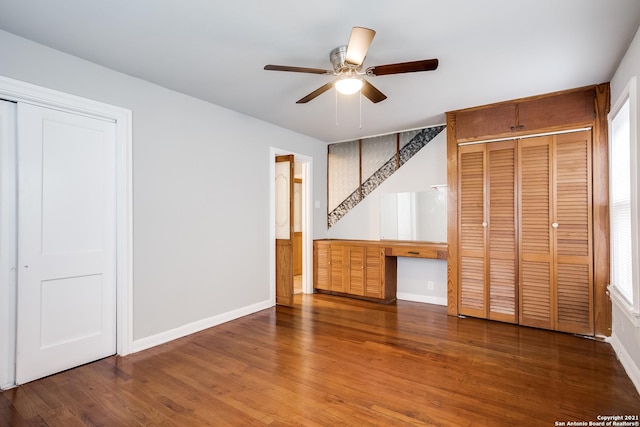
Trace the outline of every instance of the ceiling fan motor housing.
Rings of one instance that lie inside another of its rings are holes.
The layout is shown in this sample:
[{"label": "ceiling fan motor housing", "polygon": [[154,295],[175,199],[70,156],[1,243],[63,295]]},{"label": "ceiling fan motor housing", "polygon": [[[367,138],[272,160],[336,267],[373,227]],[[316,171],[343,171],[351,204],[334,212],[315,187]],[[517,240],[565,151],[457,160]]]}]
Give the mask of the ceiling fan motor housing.
[{"label": "ceiling fan motor housing", "polygon": [[349,71],[359,71],[361,65],[359,66],[353,65],[346,62],[346,57],[347,45],[343,46],[340,46],[334,49],[330,52],[329,59],[333,66],[333,70],[338,74]]}]

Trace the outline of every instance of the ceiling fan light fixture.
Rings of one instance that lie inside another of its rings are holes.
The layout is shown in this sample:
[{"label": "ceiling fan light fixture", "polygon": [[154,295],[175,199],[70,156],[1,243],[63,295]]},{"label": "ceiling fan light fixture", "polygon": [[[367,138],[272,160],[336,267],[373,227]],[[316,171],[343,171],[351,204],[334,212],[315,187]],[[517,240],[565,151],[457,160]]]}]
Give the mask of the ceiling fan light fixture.
[{"label": "ceiling fan light fixture", "polygon": [[347,95],[351,95],[361,90],[363,83],[361,79],[357,77],[350,76],[348,77],[342,78],[336,81],[334,85],[337,91],[342,94]]}]

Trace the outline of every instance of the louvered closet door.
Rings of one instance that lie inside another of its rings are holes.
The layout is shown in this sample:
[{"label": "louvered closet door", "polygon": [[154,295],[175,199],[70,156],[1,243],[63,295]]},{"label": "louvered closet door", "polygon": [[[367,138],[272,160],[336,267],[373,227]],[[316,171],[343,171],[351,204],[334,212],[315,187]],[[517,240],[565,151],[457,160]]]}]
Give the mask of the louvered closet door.
[{"label": "louvered closet door", "polygon": [[485,208],[485,149],[484,144],[461,146],[458,153],[459,177],[459,227],[459,275],[458,279],[459,287],[459,299],[458,304],[460,314],[478,317],[487,317],[486,307],[487,307],[485,287],[487,280],[485,273],[485,237],[486,223],[484,214]]},{"label": "louvered closet door", "polygon": [[556,214],[552,228],[555,234],[556,244],[556,276],[554,281],[557,287],[556,298],[556,329],[561,331],[589,335],[594,335],[593,302],[592,224],[591,165],[591,131],[582,131],[555,136],[556,194]]},{"label": "louvered closet door", "polygon": [[487,253],[489,284],[488,288],[489,298],[489,319],[517,323],[516,303],[517,299],[517,266],[516,229],[516,199],[515,195],[516,181],[516,141],[506,141],[486,144],[487,160],[487,179],[486,183],[488,228],[487,235]]},{"label": "louvered closet door", "polygon": [[591,140],[590,131],[583,131],[522,140],[519,147],[520,168],[520,324],[588,335],[594,335],[593,315],[592,209],[591,194]]},{"label": "louvered closet door", "polygon": [[519,323],[523,325],[549,329],[553,329],[555,315],[553,302],[555,298],[551,284],[553,275],[553,245],[551,221],[552,215],[552,168],[551,164],[552,142],[551,136],[520,140],[518,154],[519,210],[520,214],[519,229],[520,266],[519,271],[520,280],[519,299]]},{"label": "louvered closet door", "polygon": [[506,141],[493,143],[464,146],[460,147],[460,262],[460,309],[461,314],[515,323],[517,319],[516,312],[517,290],[517,260],[515,214],[516,203],[515,196],[515,171],[516,141]]}]

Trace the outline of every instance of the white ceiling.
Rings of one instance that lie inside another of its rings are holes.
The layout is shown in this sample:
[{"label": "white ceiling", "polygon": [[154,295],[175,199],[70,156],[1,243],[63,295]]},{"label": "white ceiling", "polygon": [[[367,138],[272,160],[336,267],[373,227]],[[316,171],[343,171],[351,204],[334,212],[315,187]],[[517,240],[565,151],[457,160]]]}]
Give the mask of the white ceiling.
[{"label": "white ceiling", "polygon": [[[640,24],[640,0],[429,0],[364,1],[327,0],[312,2],[300,0],[237,0],[221,2],[210,0],[0,0],[0,28],[12,33],[102,65],[327,142],[345,140],[443,123],[445,111],[609,81]],[[352,26],[366,26],[377,31],[364,67],[438,57],[440,65],[437,71],[375,77],[368,80],[389,97],[376,105],[362,97],[360,129],[359,96],[339,96],[337,104],[333,89],[305,105],[294,102],[330,80],[332,76],[268,71],[262,70],[265,63],[330,69],[329,51],[347,43]]]}]

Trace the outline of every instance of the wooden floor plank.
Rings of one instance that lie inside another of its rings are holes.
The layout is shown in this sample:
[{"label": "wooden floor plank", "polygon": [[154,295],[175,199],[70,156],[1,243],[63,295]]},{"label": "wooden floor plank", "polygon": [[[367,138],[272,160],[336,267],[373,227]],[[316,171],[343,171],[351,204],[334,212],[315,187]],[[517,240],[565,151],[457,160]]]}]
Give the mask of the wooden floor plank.
[{"label": "wooden floor plank", "polygon": [[105,359],[8,390],[0,394],[0,426],[240,426],[289,425],[322,426],[348,425],[471,426],[554,426],[556,421],[597,421],[597,415],[639,415],[640,397],[607,343],[560,333],[477,319],[446,316],[446,307],[402,301],[386,305],[320,294],[295,296],[295,307],[274,307],[133,355]]}]

